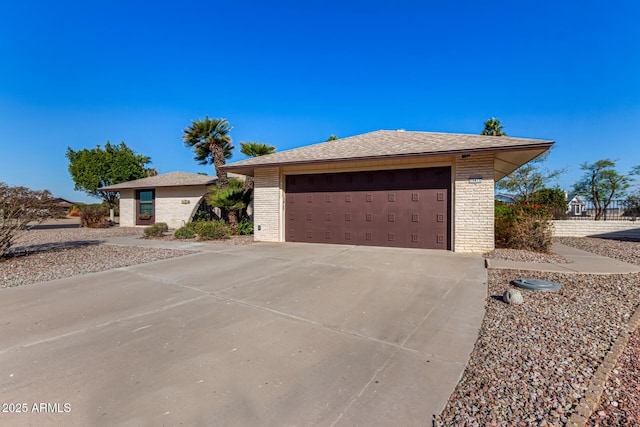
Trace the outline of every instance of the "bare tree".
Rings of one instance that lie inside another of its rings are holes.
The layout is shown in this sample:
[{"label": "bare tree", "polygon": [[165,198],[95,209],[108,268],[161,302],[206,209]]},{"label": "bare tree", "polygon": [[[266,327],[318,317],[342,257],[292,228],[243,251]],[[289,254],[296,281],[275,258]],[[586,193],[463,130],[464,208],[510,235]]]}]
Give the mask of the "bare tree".
[{"label": "bare tree", "polygon": [[46,190],[42,191],[32,190],[28,188],[19,186],[12,187],[4,183],[0,183],[0,257],[4,257],[17,236],[21,232],[29,225],[37,224],[49,218],[57,218],[63,216],[63,211],[56,203],[50,192]]}]

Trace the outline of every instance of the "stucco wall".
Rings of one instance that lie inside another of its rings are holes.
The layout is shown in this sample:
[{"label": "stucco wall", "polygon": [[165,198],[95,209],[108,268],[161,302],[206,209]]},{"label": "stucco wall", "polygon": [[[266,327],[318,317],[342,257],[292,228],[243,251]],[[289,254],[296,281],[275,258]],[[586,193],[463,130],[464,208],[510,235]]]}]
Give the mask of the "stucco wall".
[{"label": "stucco wall", "polygon": [[254,240],[258,241],[273,242],[277,242],[282,241],[281,222],[281,216],[282,196],[280,174],[279,168],[270,168],[256,169],[254,179],[254,198],[253,202],[254,216]]},{"label": "stucco wall", "polygon": [[[454,220],[454,240],[453,249],[457,252],[482,252],[492,250],[494,246],[494,166],[494,155],[473,155],[464,159],[460,156],[457,156],[455,165],[453,194],[454,200],[453,216]],[[480,183],[469,183],[470,178],[482,178]]]}]

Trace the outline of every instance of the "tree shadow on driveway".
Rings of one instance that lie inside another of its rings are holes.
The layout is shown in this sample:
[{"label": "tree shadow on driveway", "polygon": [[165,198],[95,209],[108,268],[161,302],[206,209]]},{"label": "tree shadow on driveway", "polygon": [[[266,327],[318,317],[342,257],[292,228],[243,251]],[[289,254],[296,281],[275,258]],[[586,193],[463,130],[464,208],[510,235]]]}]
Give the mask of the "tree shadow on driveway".
[{"label": "tree shadow on driveway", "polygon": [[105,240],[78,240],[76,241],[54,242],[48,243],[13,247],[8,250],[4,258],[12,258],[31,255],[37,253],[55,252],[60,250],[78,248],[88,246],[92,246],[101,244],[105,242]]}]

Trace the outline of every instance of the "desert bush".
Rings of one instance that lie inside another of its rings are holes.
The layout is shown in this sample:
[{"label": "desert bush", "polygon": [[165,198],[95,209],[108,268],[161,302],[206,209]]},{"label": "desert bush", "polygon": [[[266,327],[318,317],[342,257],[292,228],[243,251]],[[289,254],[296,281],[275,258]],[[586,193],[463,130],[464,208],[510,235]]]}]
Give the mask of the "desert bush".
[{"label": "desert bush", "polygon": [[143,232],[145,238],[156,237],[161,237],[165,235],[163,234],[169,230],[167,223],[162,222],[158,222],[148,227],[144,228]]},{"label": "desert bush", "polygon": [[90,207],[83,210],[80,215],[80,222],[82,227],[93,228],[106,228],[110,225],[108,220],[105,215],[104,211],[100,208],[94,207]]},{"label": "desert bush", "polygon": [[253,226],[253,221],[249,219],[245,219],[241,221],[240,221],[238,225],[238,229],[237,234],[240,235],[249,235],[253,234],[254,229]]},{"label": "desert bush", "polygon": [[508,205],[501,203],[496,203],[495,212],[495,239],[496,247],[527,250],[539,252],[548,252],[551,246],[553,238],[553,230],[551,221],[552,217],[552,210],[543,205],[532,204]]},{"label": "desert bush", "polygon": [[199,240],[206,240],[225,239],[229,238],[230,232],[230,228],[222,221],[201,221],[193,223]]},{"label": "desert bush", "polygon": [[196,233],[194,229],[186,226],[183,226],[175,231],[174,233],[174,237],[180,239],[191,239],[195,237]]}]

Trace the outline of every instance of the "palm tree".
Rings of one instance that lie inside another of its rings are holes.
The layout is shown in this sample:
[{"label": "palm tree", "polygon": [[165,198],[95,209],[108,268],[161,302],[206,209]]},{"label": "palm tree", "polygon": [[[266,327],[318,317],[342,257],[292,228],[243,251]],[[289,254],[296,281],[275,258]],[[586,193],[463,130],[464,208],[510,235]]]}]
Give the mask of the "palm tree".
[{"label": "palm tree", "polygon": [[229,224],[233,230],[233,234],[237,234],[238,228],[238,217],[249,204],[248,196],[243,190],[243,186],[242,182],[236,179],[231,179],[228,188],[221,189],[215,186],[210,188],[207,200],[209,204],[220,209],[223,216],[227,216]]},{"label": "palm tree", "polygon": [[500,136],[507,136],[506,132],[503,131],[503,127],[498,119],[494,118],[491,118],[484,123],[485,128],[481,133],[481,135]]},{"label": "palm tree", "polygon": [[249,157],[256,157],[274,153],[276,149],[276,147],[261,143],[253,142],[240,142],[241,147],[240,152],[245,155]]},{"label": "palm tree", "polygon": [[[256,157],[274,153],[277,147],[261,143],[253,142],[240,142],[241,147],[240,152],[245,155],[249,157]],[[243,190],[246,192],[253,189],[254,183],[252,177],[247,176],[244,183]]]},{"label": "palm tree", "polygon": [[226,119],[210,119],[207,115],[205,119],[193,120],[191,125],[183,130],[184,135],[182,137],[186,146],[191,147],[195,154],[194,158],[200,165],[213,164],[216,172],[218,187],[224,189],[229,187],[229,182],[226,171],[221,170],[221,166],[225,164],[227,159],[231,157],[233,148],[229,134],[232,128]]}]

